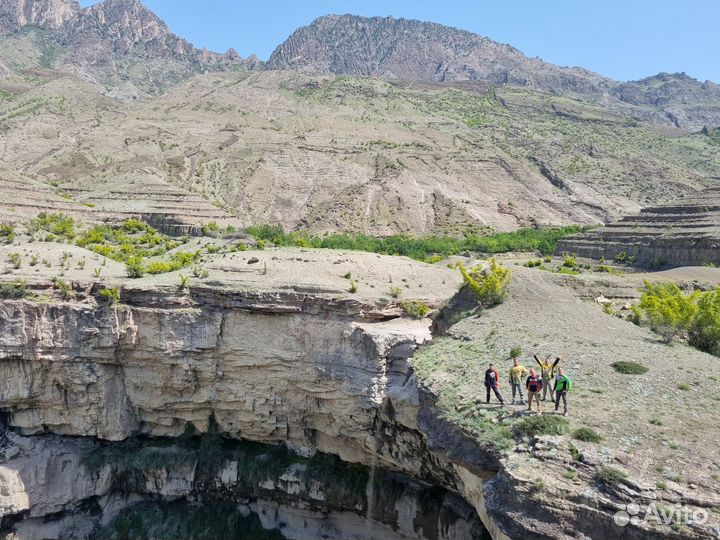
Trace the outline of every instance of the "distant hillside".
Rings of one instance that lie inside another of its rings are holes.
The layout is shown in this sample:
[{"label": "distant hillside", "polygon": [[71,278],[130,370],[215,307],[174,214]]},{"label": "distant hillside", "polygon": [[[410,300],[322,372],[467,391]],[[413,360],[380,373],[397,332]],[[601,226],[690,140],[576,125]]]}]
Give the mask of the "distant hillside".
[{"label": "distant hillside", "polygon": [[557,66],[537,58],[529,58],[517,49],[476,34],[430,22],[382,17],[369,18],[350,15],[330,15],[318,19],[308,26],[299,28],[273,52],[267,64],[269,69],[298,69],[318,73],[345,74],[405,80],[447,82],[482,80],[493,84],[527,87],[553,94],[602,103],[643,119],[686,129],[698,130],[707,125],[720,125],[720,93],[716,84],[699,82],[683,74],[670,75],[664,74],[629,83],[622,83],[581,68]]},{"label": "distant hillside", "polygon": [[83,9],[77,0],[3,0],[0,4],[0,35],[20,37],[27,33],[43,47],[53,49],[44,59],[45,67],[71,66],[80,71],[85,79],[113,88],[119,97],[134,98],[147,92],[154,93],[204,71],[249,68],[261,65],[256,58],[243,59],[232,49],[223,54],[198,49],[188,42],[172,33],[165,23],[138,0],[108,0]]}]

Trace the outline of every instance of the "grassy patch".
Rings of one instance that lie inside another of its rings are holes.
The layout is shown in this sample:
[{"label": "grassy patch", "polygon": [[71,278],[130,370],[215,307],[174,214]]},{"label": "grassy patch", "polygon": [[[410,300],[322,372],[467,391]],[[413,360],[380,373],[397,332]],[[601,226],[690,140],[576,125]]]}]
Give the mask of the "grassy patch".
[{"label": "grassy patch", "polygon": [[510,426],[496,409],[479,408],[477,403],[484,400],[484,371],[494,356],[484,343],[467,342],[446,336],[435,339],[426,346],[420,348],[413,357],[413,363],[418,377],[422,382],[431,386],[439,393],[437,406],[443,417],[457,425],[474,437],[481,443],[502,453],[515,445]]},{"label": "grassy patch", "polygon": [[626,473],[616,468],[609,466],[602,466],[598,472],[596,477],[598,481],[610,485],[619,483],[627,477]]},{"label": "grassy patch", "polygon": [[586,442],[590,442],[597,443],[602,440],[602,436],[590,428],[584,427],[576,429],[572,434],[572,438]]},{"label": "grassy patch", "polygon": [[27,283],[24,279],[11,282],[0,282],[0,299],[4,300],[9,299],[20,299],[32,296],[27,286]]},{"label": "grassy patch", "polygon": [[645,366],[641,364],[635,362],[629,361],[619,361],[614,363],[610,365],[619,373],[625,374],[640,375],[645,373],[650,370]]},{"label": "grassy patch", "polygon": [[421,319],[427,316],[431,312],[431,308],[427,303],[419,301],[401,301],[399,304],[405,313],[411,317],[417,319]]},{"label": "grassy patch", "polygon": [[61,213],[48,213],[42,212],[30,220],[27,226],[28,233],[35,237],[45,241],[68,241],[74,239],[76,234],[75,225],[75,220],[71,217]]},{"label": "grassy patch", "polygon": [[541,416],[534,416],[524,419],[513,426],[513,430],[516,436],[521,437],[523,436],[534,437],[542,435],[561,435],[567,433],[569,429],[569,422],[563,417],[547,415]]}]

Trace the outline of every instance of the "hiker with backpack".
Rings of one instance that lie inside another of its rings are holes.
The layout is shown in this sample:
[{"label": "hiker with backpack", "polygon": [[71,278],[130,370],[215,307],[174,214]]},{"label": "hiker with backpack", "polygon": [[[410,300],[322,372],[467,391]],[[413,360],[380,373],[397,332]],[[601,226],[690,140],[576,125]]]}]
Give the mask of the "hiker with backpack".
[{"label": "hiker with backpack", "polygon": [[509,379],[512,389],[512,404],[516,404],[516,398],[515,400],[516,393],[519,393],[520,400],[520,404],[525,404],[524,394],[522,387],[522,380],[529,372],[525,367],[521,365],[519,359],[515,357],[513,366],[510,370]]},{"label": "hiker with backpack", "polygon": [[488,370],[486,370],[485,374],[486,400],[487,403],[490,403],[490,393],[492,389],[502,408],[504,405],[504,400],[499,392],[498,388],[500,384],[500,379],[498,371],[495,369],[494,364],[490,364]]},{"label": "hiker with backpack", "polygon": [[536,373],[534,369],[531,369],[529,375],[526,380],[526,387],[528,391],[528,411],[532,411],[533,398],[536,401],[538,414],[542,414],[541,409],[540,393],[542,392],[543,384],[542,377]]},{"label": "hiker with backpack", "polygon": [[541,376],[543,380],[543,394],[542,399],[544,402],[547,398],[548,389],[549,389],[551,401],[555,401],[554,383],[555,369],[561,359],[559,355],[553,363],[551,360],[551,356],[547,355],[544,362],[539,359],[536,353],[532,355],[541,368]]},{"label": "hiker with backpack", "polygon": [[568,416],[567,399],[567,394],[572,388],[572,381],[569,376],[565,375],[563,368],[559,368],[555,381],[555,391],[556,395],[555,406],[555,412],[559,412],[560,401],[562,398],[564,409],[563,416]]}]

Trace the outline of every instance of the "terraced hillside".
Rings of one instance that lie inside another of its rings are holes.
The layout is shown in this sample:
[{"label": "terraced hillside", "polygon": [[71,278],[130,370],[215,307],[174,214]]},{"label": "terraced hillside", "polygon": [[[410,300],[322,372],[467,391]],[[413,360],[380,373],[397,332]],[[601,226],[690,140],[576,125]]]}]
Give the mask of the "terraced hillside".
[{"label": "terraced hillside", "polygon": [[628,216],[603,228],[597,229],[560,241],[558,247],[559,251],[573,252],[585,257],[625,259],[630,257],[642,265],[658,267],[667,265],[682,266],[720,265],[720,188],[715,188],[690,197],[643,209],[639,214]]},{"label": "terraced hillside", "polygon": [[720,154],[711,135],[671,133],[594,105],[524,89],[491,86],[480,82],[449,85],[426,83],[394,83],[358,77],[325,76],[285,71],[228,73],[199,75],[155,98],[128,103],[103,94],[97,87],[66,73],[36,68],[34,78],[22,70],[0,81],[0,149],[0,166],[48,186],[32,202],[42,208],[46,196],[75,203],[79,210],[95,212],[97,216],[140,215],[147,219],[199,225],[233,218],[241,224],[275,223],[316,232],[344,230],[374,233],[457,234],[487,229],[508,230],[537,224],[602,223],[654,203],[694,193],[711,186],[720,175]]}]

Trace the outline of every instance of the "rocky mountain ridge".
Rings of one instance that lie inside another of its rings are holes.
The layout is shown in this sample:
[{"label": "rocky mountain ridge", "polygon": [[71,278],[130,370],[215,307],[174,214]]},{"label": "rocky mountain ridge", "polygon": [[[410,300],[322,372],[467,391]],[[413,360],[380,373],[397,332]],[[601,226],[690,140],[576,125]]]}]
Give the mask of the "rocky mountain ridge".
[{"label": "rocky mountain ridge", "polygon": [[620,82],[579,67],[563,67],[535,58],[529,58],[516,48],[467,31],[435,23],[391,17],[364,17],[352,15],[328,15],[317,19],[307,26],[298,29],[272,53],[266,66],[271,69],[300,69],[312,72],[353,75],[417,81],[452,82],[482,80],[497,85],[528,87],[545,92],[623,108],[632,107],[635,115],[653,121],[693,130],[720,123],[720,92],[718,85],[708,81],[702,83],[684,74],[660,74],[637,81]]},{"label": "rocky mountain ridge", "polygon": [[[107,0],[82,9],[78,0],[6,0],[0,7],[0,35],[9,35],[36,30],[47,33],[47,39],[61,49],[53,54],[47,66],[57,68],[68,67],[79,70],[83,78],[99,82],[112,89],[117,97],[135,98],[145,93],[158,93],[168,86],[207,70],[226,70],[257,67],[261,64],[254,56],[244,60],[233,48],[224,53],[217,53],[195,47],[184,39],[174,34],[162,20],[138,0]],[[119,93],[116,88],[125,86]]]},{"label": "rocky mountain ridge", "polygon": [[253,55],[245,60],[233,48],[221,54],[197,48],[171,31],[163,21],[138,0],[107,0],[82,9],[77,0],[6,0],[0,7],[0,35],[9,35],[38,28],[49,33],[48,39],[66,52],[58,55],[52,67],[70,66],[105,85],[115,97],[136,98],[146,93],[155,94],[196,74],[210,70],[263,69],[297,69],[320,74],[350,75],[412,81],[451,83],[462,81],[483,81],[495,85],[525,87],[555,95],[580,99],[619,110],[646,121],[693,131],[720,125],[720,87],[711,81],[700,82],[684,74],[660,74],[636,81],[620,82],[582,68],[558,66],[538,58],[529,58],[516,48],[467,31],[434,23],[390,17],[364,17],[352,15],[326,15],[297,30],[275,49],[267,62],[262,62]]}]

